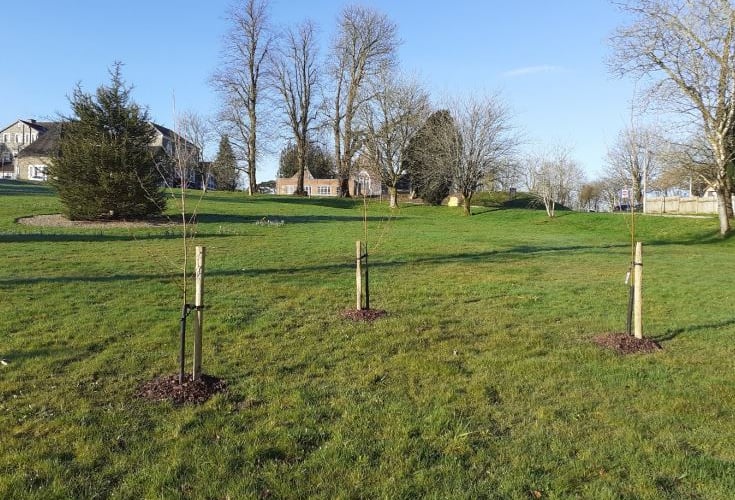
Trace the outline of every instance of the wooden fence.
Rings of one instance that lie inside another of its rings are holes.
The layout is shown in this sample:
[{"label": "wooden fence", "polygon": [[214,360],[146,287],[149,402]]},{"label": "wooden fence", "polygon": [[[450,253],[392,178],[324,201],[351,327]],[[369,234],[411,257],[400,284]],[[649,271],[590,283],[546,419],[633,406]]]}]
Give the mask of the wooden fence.
[{"label": "wooden fence", "polygon": [[645,212],[651,214],[700,214],[705,215],[718,213],[717,197],[670,197],[646,198],[646,208]]}]

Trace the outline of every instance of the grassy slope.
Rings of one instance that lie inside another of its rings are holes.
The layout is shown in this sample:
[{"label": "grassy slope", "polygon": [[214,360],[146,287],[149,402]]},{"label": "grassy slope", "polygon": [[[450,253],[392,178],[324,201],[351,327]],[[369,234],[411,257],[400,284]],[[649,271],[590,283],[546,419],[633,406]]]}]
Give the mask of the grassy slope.
[{"label": "grassy slope", "polygon": [[[354,303],[354,241],[362,238],[361,205],[348,200],[246,199],[240,194],[209,193],[200,208],[199,243],[208,246],[204,370],[229,380],[230,390],[199,407],[174,407],[137,400],[132,396],[141,382],[175,370],[180,291],[175,282],[180,243],[171,229],[93,230],[24,227],[13,222],[19,216],[59,211],[58,201],[43,187],[0,182],[0,243],[4,264],[0,269],[0,355],[11,363],[0,367],[0,498],[162,497],[235,498],[269,495],[276,497],[528,497],[538,490],[546,498],[592,498],[729,497],[735,488],[735,451],[733,361],[732,264],[733,240],[715,240],[716,219],[639,218],[639,237],[644,242],[645,332],[666,348],[658,354],[622,357],[599,349],[590,341],[597,334],[623,328],[627,291],[623,281],[629,259],[628,220],[622,215],[565,213],[550,221],[542,211],[478,209],[479,214],[467,219],[447,207],[404,206],[392,218],[384,205],[370,204],[371,303],[391,315],[373,324],[352,324],[338,314]],[[256,226],[262,216],[285,220],[282,226]]]}]

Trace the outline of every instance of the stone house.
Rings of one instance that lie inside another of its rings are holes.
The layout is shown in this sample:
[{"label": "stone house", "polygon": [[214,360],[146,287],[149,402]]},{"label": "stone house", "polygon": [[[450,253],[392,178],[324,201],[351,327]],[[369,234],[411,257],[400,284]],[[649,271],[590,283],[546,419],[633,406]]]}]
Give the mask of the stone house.
[{"label": "stone house", "polygon": [[[40,181],[47,180],[47,169],[58,148],[58,141],[62,127],[62,122],[38,122],[34,120],[20,120],[0,132],[0,153],[5,152],[6,156],[11,158],[12,166],[0,173],[0,177],[23,180]],[[178,173],[174,166],[177,159],[182,160],[186,166],[190,185],[198,182],[197,174],[200,157],[199,149],[174,131],[163,126],[151,122],[154,132],[154,137],[150,145],[151,151],[158,158],[162,176],[166,182],[175,186],[180,184]],[[25,130],[22,138],[20,130]]]},{"label": "stone house", "polygon": [[36,181],[46,181],[48,168],[53,157],[57,153],[58,141],[62,125],[59,121],[46,124],[46,131],[30,144],[21,150],[18,154],[15,161],[16,165],[16,179]]},{"label": "stone house", "polygon": [[47,132],[52,124],[52,122],[42,122],[32,119],[27,120],[19,120],[0,130],[0,178],[13,179],[22,178],[16,160],[21,151],[30,145]]}]

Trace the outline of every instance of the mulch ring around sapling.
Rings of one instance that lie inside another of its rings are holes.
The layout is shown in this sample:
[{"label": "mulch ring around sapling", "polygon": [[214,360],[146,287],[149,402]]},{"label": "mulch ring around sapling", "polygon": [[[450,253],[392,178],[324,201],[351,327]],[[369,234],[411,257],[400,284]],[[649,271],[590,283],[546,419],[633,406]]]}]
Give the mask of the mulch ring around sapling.
[{"label": "mulch ring around sapling", "polygon": [[608,333],[594,337],[593,341],[601,347],[611,349],[620,354],[624,354],[647,353],[656,352],[663,349],[658,342],[647,338],[639,339],[631,335],[624,333]]},{"label": "mulch ring around sapling", "polygon": [[202,375],[199,380],[193,382],[188,374],[183,383],[179,384],[178,374],[160,376],[141,385],[136,395],[140,398],[158,402],[169,401],[176,405],[185,404],[201,404],[208,400],[212,395],[225,391],[227,385],[225,381],[216,377],[208,375]]},{"label": "mulch ring around sapling", "polygon": [[386,316],[387,314],[386,310],[374,309],[363,309],[359,310],[355,309],[348,309],[341,312],[342,317],[354,321],[365,321],[370,322]]}]

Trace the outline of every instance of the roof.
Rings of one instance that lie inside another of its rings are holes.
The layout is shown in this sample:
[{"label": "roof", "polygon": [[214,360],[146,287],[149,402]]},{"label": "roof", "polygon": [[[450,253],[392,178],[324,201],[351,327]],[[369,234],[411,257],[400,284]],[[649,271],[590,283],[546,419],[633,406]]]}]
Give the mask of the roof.
[{"label": "roof", "polygon": [[40,134],[36,140],[21,150],[18,154],[19,157],[36,156],[49,156],[55,153],[62,126],[62,122],[44,122],[44,133]]},{"label": "roof", "polygon": [[39,121],[32,119],[23,120],[21,119],[14,122],[5,127],[0,128],[0,132],[6,130],[19,123],[21,123],[30,128],[39,132],[39,135],[45,132],[54,122]]},{"label": "roof", "polygon": [[33,129],[43,133],[45,132],[55,124],[59,122],[51,122],[39,121],[32,119],[27,120],[18,120]]},{"label": "roof", "polygon": [[183,142],[187,144],[190,148],[197,148],[193,143],[174,131],[164,126],[157,124],[153,122],[149,122],[153,127],[155,129],[164,136],[177,143]]}]

